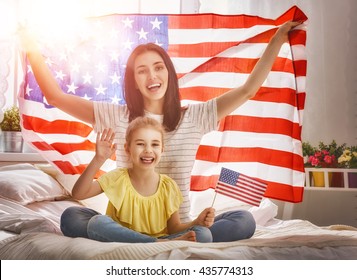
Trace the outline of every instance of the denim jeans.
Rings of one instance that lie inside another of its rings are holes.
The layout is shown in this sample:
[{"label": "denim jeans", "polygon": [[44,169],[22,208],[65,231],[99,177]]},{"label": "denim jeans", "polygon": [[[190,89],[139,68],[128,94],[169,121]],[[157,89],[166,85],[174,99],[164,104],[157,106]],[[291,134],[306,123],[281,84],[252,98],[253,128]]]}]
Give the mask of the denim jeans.
[{"label": "denim jeans", "polygon": [[[81,207],[70,207],[64,211],[61,217],[61,230],[65,236],[90,238],[103,241],[115,241],[113,236],[118,231],[122,242],[133,242],[131,241],[124,241],[138,238],[139,242],[151,242],[155,241],[152,237],[138,233],[126,228],[124,228],[112,220],[110,221],[104,216],[92,209]],[[198,242],[225,242],[246,239],[251,237],[254,233],[256,228],[256,224],[253,216],[249,211],[241,210],[237,210],[224,213],[216,217],[213,225],[208,229],[204,227],[192,227],[196,234],[196,238]],[[184,233],[171,235],[165,238],[174,238]]]},{"label": "denim jeans", "polygon": [[[74,237],[82,237],[104,242],[115,242],[138,243],[156,242],[157,238],[134,231],[119,224],[107,215],[103,215],[91,209],[80,207],[70,207],[64,211],[61,217],[61,230],[65,236]],[[200,226],[193,226],[186,231],[162,237],[159,239],[172,239],[178,237],[191,230],[196,232],[196,242],[212,242],[212,236],[211,232],[208,228]]]},{"label": "denim jeans", "polygon": [[212,234],[213,238],[213,242],[227,242],[251,238],[255,232],[256,227],[256,223],[254,218],[252,214],[248,211],[244,210],[236,210],[234,211],[229,211],[221,214],[215,217],[214,224],[209,228]]}]

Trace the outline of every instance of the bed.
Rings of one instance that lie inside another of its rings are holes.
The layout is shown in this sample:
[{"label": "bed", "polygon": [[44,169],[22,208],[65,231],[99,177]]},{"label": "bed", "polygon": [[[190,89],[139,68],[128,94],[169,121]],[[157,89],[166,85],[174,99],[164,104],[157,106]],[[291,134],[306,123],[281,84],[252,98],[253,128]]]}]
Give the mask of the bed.
[{"label": "bed", "polygon": [[[259,207],[253,207],[227,197],[217,196],[214,207],[218,213],[234,209],[247,209],[251,211],[257,222],[257,230],[251,239],[232,242],[204,244],[185,241],[176,241],[145,244],[107,243],[81,238],[71,238],[63,236],[59,228],[59,221],[61,213],[68,207],[75,205],[91,207],[103,213],[107,202],[104,194],[84,201],[77,201],[71,198],[70,191],[77,176],[65,175],[58,172],[48,165],[36,165],[25,163],[8,166],[0,167],[0,259],[5,260],[52,259],[109,260],[123,259],[128,260],[184,260],[189,259],[204,260],[208,259],[245,260],[284,259],[288,260],[313,259],[331,259],[336,260],[357,259],[357,228],[347,225],[333,225],[322,227],[305,220],[282,220],[277,218],[278,206],[268,199],[264,199]],[[203,208],[213,200],[214,190],[191,193],[192,209],[191,213],[193,217]]]}]

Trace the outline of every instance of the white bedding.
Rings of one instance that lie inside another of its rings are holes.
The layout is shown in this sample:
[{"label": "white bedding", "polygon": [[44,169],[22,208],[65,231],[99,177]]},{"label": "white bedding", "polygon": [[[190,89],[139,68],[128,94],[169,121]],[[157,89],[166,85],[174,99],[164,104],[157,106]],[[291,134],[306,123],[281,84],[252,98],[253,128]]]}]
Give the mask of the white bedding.
[{"label": "white bedding", "polygon": [[0,198],[0,230],[13,232],[0,241],[0,259],[157,259],[247,259],[251,260],[258,259],[357,259],[357,229],[343,225],[324,228],[316,226],[307,221],[299,220],[284,221],[272,218],[265,226],[258,226],[255,235],[251,239],[233,242],[205,244],[183,241],[164,242],[148,244],[104,243],[82,238],[71,238],[63,236],[59,230],[59,215],[54,215],[70,205],[76,205],[76,202],[70,201],[39,202],[29,208],[7,200]]},{"label": "white bedding", "polygon": [[[43,191],[54,192],[53,186],[42,185],[40,192],[33,193],[23,185],[19,188],[26,192],[26,203],[5,197],[9,192],[2,192],[0,196],[0,259],[142,259],[245,259],[249,260],[262,259],[351,259],[357,260],[357,228],[341,225],[335,225],[328,227],[319,227],[307,221],[301,220],[293,220],[283,221],[275,218],[277,214],[277,206],[268,199],[264,199],[259,207],[249,207],[236,201],[228,201],[223,197],[217,199],[215,206],[219,212],[235,209],[247,209],[251,211],[257,223],[257,230],[251,239],[233,242],[204,244],[185,241],[175,241],[146,244],[107,243],[81,238],[71,238],[63,236],[59,227],[61,213],[68,207],[81,204],[73,200],[67,195],[63,195],[62,189],[58,189],[58,182],[50,180],[51,184],[55,184],[55,192],[50,200]],[[191,199],[193,204],[192,215],[194,216],[207,201],[212,201],[213,191],[192,193]],[[103,197],[93,201],[85,201],[93,204],[88,206],[103,208]],[[18,194],[19,187],[15,183],[12,187]],[[19,177],[21,173],[14,169],[14,176]],[[38,170],[32,170],[37,174],[34,176],[45,176],[41,173],[38,175]],[[19,166],[29,171],[30,166]],[[11,191],[10,182],[6,189]]]},{"label": "white bedding", "polygon": [[[337,231],[329,229],[320,229],[305,221],[295,220],[287,223],[283,222],[278,226],[258,229],[257,235],[250,239],[234,242],[205,244],[183,241],[162,242],[145,244],[104,243],[82,238],[71,238],[56,234],[43,232],[22,234],[10,237],[0,242],[0,259],[100,259],[104,260],[113,259],[204,259],[239,259],[243,260],[270,259],[332,259],[336,260],[349,259],[357,259],[357,231]],[[290,233],[298,228],[302,234]]]}]

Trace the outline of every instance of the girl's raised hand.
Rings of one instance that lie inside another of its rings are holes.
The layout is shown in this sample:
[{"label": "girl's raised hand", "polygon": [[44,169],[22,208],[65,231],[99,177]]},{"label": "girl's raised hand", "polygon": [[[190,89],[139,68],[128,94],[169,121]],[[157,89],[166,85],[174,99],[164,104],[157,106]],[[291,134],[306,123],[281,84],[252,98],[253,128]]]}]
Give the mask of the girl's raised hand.
[{"label": "girl's raised hand", "polygon": [[96,155],[95,155],[98,159],[105,160],[111,157],[115,152],[116,148],[116,144],[112,144],[115,136],[115,132],[110,128],[109,129],[105,129],[102,133],[97,132],[96,145]]}]

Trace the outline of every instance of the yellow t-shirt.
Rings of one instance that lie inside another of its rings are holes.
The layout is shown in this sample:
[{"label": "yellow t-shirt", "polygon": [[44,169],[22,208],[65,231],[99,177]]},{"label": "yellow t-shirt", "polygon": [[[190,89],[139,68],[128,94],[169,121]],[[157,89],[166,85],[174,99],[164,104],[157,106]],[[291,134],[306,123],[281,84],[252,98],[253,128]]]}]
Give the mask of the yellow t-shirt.
[{"label": "yellow t-shirt", "polygon": [[139,232],[155,237],[163,236],[168,234],[167,227],[167,221],[174,212],[178,211],[180,205],[183,199],[180,191],[176,183],[168,176],[161,174],[158,188],[155,194],[146,197],[139,194],[132,185],[126,168],[119,168],[102,175],[98,180],[99,183],[109,200],[106,212],[112,219],[124,226]]}]

